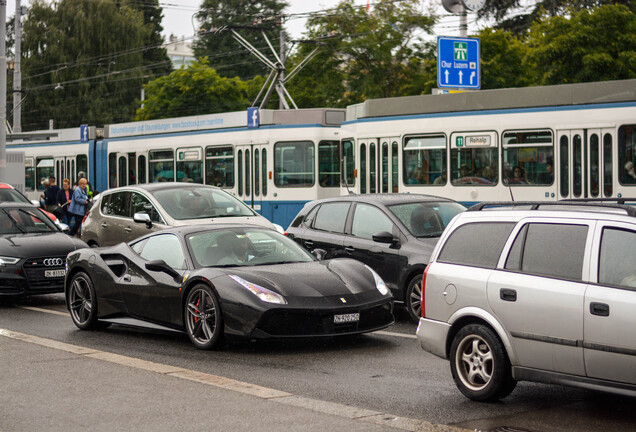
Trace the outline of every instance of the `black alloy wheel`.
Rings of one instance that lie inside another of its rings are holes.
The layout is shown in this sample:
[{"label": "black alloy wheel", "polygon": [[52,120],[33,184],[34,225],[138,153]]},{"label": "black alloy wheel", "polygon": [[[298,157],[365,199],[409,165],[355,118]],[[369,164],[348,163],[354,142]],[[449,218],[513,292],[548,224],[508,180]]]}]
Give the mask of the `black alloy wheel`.
[{"label": "black alloy wheel", "polygon": [[191,341],[196,348],[209,350],[215,348],[221,339],[222,331],[222,319],[219,302],[214,293],[207,285],[199,284],[194,287],[189,293],[186,301],[184,314],[186,331]]},{"label": "black alloy wheel", "polygon": [[478,401],[491,401],[500,399],[510,394],[517,383],[511,376],[511,366],[503,344],[495,333],[485,325],[471,324],[462,328],[457,334],[453,340],[450,353],[450,365],[453,378],[459,390],[468,398]]},{"label": "black alloy wheel", "polygon": [[410,279],[405,296],[405,305],[411,321],[418,323],[421,316],[422,287],[422,282],[423,274],[419,274]]},{"label": "black alloy wheel", "polygon": [[97,304],[94,287],[90,278],[85,272],[79,272],[73,278],[70,284],[70,290],[67,299],[72,320],[77,327],[83,330],[89,330],[97,328]]}]

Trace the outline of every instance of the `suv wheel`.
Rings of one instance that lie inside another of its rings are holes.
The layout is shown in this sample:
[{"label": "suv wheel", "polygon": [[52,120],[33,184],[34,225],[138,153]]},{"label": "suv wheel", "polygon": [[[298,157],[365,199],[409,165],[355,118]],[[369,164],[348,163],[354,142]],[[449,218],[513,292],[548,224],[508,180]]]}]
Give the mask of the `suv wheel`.
[{"label": "suv wheel", "polygon": [[419,322],[421,315],[422,286],[423,274],[418,274],[410,279],[405,296],[405,305],[410,318],[415,323]]},{"label": "suv wheel", "polygon": [[456,334],[451,347],[450,361],[452,376],[459,390],[468,398],[478,401],[488,401],[500,399],[510,394],[516,385],[516,381],[512,378],[510,363],[502,343],[495,333],[489,328],[483,325],[472,324],[464,327]]}]

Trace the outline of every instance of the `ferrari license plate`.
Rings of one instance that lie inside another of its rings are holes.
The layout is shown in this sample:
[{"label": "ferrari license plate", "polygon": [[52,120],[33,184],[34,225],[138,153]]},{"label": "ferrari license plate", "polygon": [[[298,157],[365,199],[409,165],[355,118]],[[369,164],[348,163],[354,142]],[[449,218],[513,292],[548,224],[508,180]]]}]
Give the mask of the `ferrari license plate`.
[{"label": "ferrari license plate", "polygon": [[63,269],[59,269],[61,270],[45,270],[44,275],[46,277],[61,277],[65,276],[65,270]]},{"label": "ferrari license plate", "polygon": [[337,324],[345,323],[358,322],[360,319],[360,314],[358,313],[349,313],[351,314],[346,314],[334,315],[334,323]]}]

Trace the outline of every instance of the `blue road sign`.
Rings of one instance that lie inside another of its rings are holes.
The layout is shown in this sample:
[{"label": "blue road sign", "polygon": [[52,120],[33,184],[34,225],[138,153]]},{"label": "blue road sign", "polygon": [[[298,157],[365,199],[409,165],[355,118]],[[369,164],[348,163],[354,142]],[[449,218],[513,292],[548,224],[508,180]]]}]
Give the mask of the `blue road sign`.
[{"label": "blue road sign", "polygon": [[438,37],[438,87],[444,88],[480,89],[480,42],[478,38],[455,38],[453,37]]},{"label": "blue road sign", "polygon": [[247,124],[248,128],[258,128],[259,126],[259,108],[257,107],[251,107],[247,109]]},{"label": "blue road sign", "polygon": [[88,134],[88,125],[81,125],[80,128],[80,141],[83,142],[88,142],[89,139]]}]

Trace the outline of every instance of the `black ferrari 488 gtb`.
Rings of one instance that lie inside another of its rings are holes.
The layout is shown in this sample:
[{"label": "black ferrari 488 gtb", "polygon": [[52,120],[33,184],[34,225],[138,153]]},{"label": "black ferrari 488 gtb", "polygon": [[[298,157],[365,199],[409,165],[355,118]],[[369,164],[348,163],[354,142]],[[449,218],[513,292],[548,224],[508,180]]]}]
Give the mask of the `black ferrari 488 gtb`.
[{"label": "black ferrari 488 gtb", "polygon": [[209,349],[217,346],[223,335],[256,339],[345,335],[375,331],[393,324],[393,298],[386,285],[374,270],[358,261],[347,259],[320,261],[293,241],[273,230],[249,225],[216,225],[212,226],[191,226],[168,229],[108,248],[84,249],[68,254],[65,289],[66,301],[73,321],[81,329],[90,329],[110,323],[156,327],[185,331],[196,348]]}]

